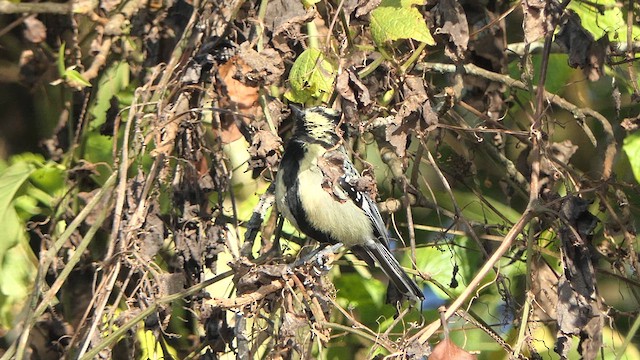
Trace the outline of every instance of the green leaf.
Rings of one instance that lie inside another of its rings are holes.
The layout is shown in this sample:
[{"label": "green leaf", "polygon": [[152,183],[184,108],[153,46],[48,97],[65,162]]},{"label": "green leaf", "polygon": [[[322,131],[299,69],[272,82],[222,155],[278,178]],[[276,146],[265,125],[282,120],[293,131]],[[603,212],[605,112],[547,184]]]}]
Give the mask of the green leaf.
[{"label": "green leaf", "polygon": [[638,183],[640,183],[640,133],[636,132],[626,137],[623,144],[623,150],[626,154],[632,169],[635,178]]},{"label": "green leaf", "polygon": [[64,75],[65,79],[77,84],[87,87],[92,87],[91,83],[86,80],[77,70],[70,68],[64,72]]},{"label": "green leaf", "polygon": [[399,2],[397,1],[386,1],[371,12],[371,32],[374,41],[379,47],[389,42],[401,39],[412,39],[423,42],[429,45],[436,45],[435,41],[430,33],[425,20],[419,10],[411,6],[412,2],[408,1]]},{"label": "green leaf", "polygon": [[7,212],[14,207],[12,205],[18,191],[27,180],[34,170],[34,167],[30,164],[23,162],[17,162],[0,173],[0,219],[5,218]]},{"label": "green leaf", "polygon": [[[118,98],[121,108],[124,108],[125,102],[122,95],[131,97],[132,91],[127,90],[130,84],[130,68],[128,63],[124,62],[117,62],[104,70],[96,85],[97,91],[94,102],[88,111],[94,118],[90,124],[90,129],[99,129],[101,125],[105,123],[106,117],[106,113],[111,106],[110,101],[114,96]],[[128,99],[128,105],[132,101]],[[126,114],[122,116],[126,119]]]},{"label": "green leaf", "polygon": [[16,245],[22,232],[23,225],[18,216],[15,209],[14,201],[19,190],[27,180],[34,170],[34,168],[31,164],[24,162],[17,162],[0,173],[0,228],[4,232],[0,243],[0,259],[2,259],[6,251]]},{"label": "green leaf", "polygon": [[59,73],[61,77],[64,76],[65,70],[66,68],[64,59],[65,47],[65,43],[63,42],[60,47],[58,52],[57,65]]},{"label": "green leaf", "polygon": [[33,185],[52,195],[63,192],[64,191],[65,171],[65,166],[52,162],[50,162],[34,171],[29,179]]},{"label": "green leaf", "polygon": [[[90,163],[95,164],[113,164],[113,154],[112,156],[113,141],[113,137],[103,136],[96,132],[90,132],[85,140],[84,149],[84,159]],[[110,172],[107,166],[100,166],[97,168],[98,174],[93,176],[95,180],[100,184],[104,183],[110,175]]]},{"label": "green leaf", "polygon": [[[450,245],[422,247],[416,249],[417,268],[422,272],[430,274],[431,278],[449,289],[447,290],[455,296],[460,294],[474,275],[476,270],[480,268],[482,260],[480,254],[471,240],[465,237],[459,237],[454,242],[458,246]],[[448,295],[444,293],[437,287],[430,285],[433,291],[441,297],[447,299]],[[454,269],[455,265],[459,266],[455,275],[455,281],[459,284],[455,287],[449,287],[453,283]]]},{"label": "green leaf", "polygon": [[[607,34],[610,41],[619,41],[623,42],[627,40],[627,26],[625,18],[620,7],[615,0],[595,0],[592,2],[574,1],[569,3],[568,8],[574,10],[580,17],[582,26],[592,34],[596,40]],[[640,36],[640,28],[634,23],[632,31],[634,39]],[[595,3],[599,7],[594,7]]]},{"label": "green leaf", "polygon": [[303,0],[301,1],[303,5],[306,9],[310,8],[319,2],[321,1],[319,0]]},{"label": "green leaf", "polygon": [[336,68],[318,49],[310,48],[302,53],[293,65],[289,75],[290,91],[285,94],[286,98],[293,102],[304,103],[312,99],[320,100],[324,102],[328,101],[331,93],[332,93],[336,75]]},{"label": "green leaf", "polygon": [[2,267],[0,273],[0,291],[3,295],[16,298],[24,297],[27,293],[28,286],[32,280],[35,268],[33,261],[35,261],[25,240],[20,246],[14,247],[7,252],[1,263]]}]

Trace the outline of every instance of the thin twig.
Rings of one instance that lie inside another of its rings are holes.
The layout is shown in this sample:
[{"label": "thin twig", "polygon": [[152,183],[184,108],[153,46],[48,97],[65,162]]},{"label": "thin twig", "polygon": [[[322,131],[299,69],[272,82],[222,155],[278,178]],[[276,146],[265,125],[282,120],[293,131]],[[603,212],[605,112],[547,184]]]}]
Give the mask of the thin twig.
[{"label": "thin twig", "polygon": [[[598,112],[590,108],[581,108],[558,95],[545,91],[543,92],[545,100],[567,111],[571,112],[581,126],[584,126],[584,121],[587,116],[593,117],[601,124],[604,134],[604,142],[606,146],[603,163],[602,179],[606,180],[610,178],[615,156],[617,152],[616,143],[612,126],[608,119]],[[463,66],[466,73],[482,77],[494,81],[502,83],[510,87],[526,91],[529,91],[529,86],[521,81],[511,78],[510,76],[489,71],[472,64],[467,64]],[[420,71],[430,71],[444,73],[456,73],[456,65],[451,64],[422,62],[416,65],[416,69]],[[537,91],[537,87],[534,86],[532,90]]]},{"label": "thin twig", "polygon": [[3,0],[0,0],[0,14],[18,14],[22,13],[39,14],[71,14],[76,1],[71,1],[64,3],[42,2],[32,2],[34,3],[21,2],[17,3]]},{"label": "thin twig", "polygon": [[206,280],[183,291],[154,300],[149,306],[127,322],[118,328],[101,342],[94,347],[83,356],[79,360],[87,360],[94,359],[97,354],[105,348],[113,344],[126,334],[130,329],[139,324],[139,322],[143,320],[155,312],[160,305],[169,304],[177,300],[189,297],[196,294],[205,288],[234,274],[232,270],[231,270],[218,275],[213,278]]},{"label": "thin twig", "polygon": [[[476,290],[485,277],[493,268],[511,246],[515,240],[529,222],[534,216],[533,209],[527,208],[518,221],[510,230],[505,237],[502,243],[485,263],[482,268],[478,271],[476,275],[469,283],[463,292],[447,309],[445,316],[446,319],[450,318],[466,301]],[[440,320],[437,320],[421,330],[409,339],[409,341],[417,341],[421,344],[426,343],[431,336],[436,332],[441,325]]]}]

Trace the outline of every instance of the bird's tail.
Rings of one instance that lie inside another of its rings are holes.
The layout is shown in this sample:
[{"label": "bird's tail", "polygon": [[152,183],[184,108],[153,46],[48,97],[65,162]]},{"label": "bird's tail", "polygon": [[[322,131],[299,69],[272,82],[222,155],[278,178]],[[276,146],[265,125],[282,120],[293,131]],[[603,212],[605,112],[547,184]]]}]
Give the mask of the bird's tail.
[{"label": "bird's tail", "polygon": [[408,275],[402,268],[399,263],[387,247],[383,244],[377,241],[373,241],[363,247],[369,257],[373,258],[379,265],[390,280],[391,283],[396,287],[399,292],[410,299],[418,299],[423,300],[424,296],[422,291],[419,287]]}]

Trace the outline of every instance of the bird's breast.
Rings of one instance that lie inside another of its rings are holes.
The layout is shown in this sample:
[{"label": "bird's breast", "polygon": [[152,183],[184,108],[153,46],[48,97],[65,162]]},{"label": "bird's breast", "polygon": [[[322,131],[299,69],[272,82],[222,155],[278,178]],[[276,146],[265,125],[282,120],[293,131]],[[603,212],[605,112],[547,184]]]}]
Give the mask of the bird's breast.
[{"label": "bird's breast", "polygon": [[323,189],[321,185],[324,177],[317,164],[303,168],[299,174],[299,196],[301,204],[305,211],[309,225],[329,235],[334,241],[343,243],[347,246],[360,245],[373,237],[373,229],[369,219],[363,211],[350,199],[340,201],[327,191]]}]

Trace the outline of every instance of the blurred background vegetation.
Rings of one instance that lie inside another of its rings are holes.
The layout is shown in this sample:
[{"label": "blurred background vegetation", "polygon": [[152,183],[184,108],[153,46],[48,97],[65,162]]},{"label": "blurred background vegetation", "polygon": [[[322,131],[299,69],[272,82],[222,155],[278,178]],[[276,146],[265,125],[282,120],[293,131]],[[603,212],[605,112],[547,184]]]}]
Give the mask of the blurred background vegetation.
[{"label": "blurred background vegetation", "polygon": [[[640,90],[638,52],[640,48],[640,4],[634,1],[455,1],[451,0],[315,1],[119,1],[21,2],[0,0],[0,336],[2,359],[115,358],[300,358],[361,359],[379,357],[448,359],[567,358],[640,359],[640,267],[635,226],[640,212]],[[285,223],[280,231],[269,187],[290,130],[289,103],[340,107],[350,128],[346,141],[360,170],[376,178],[379,202],[403,264],[426,290],[423,304],[386,304],[386,278],[343,249],[328,270],[311,262],[292,265],[300,252],[317,246]]]}]

